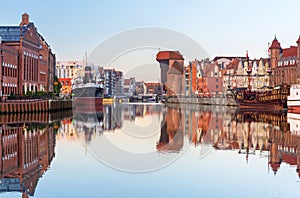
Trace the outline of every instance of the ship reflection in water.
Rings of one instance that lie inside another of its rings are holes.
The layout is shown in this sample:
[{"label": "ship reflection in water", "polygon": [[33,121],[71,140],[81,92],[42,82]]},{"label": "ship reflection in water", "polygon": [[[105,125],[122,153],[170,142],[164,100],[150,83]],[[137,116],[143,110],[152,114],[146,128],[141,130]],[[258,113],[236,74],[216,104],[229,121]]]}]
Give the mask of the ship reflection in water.
[{"label": "ship reflection in water", "polygon": [[[197,176],[204,178],[189,187],[193,188],[191,195],[199,192],[196,187],[200,185],[204,186],[201,191],[205,197],[230,197],[233,190],[239,198],[243,195],[243,191],[249,188],[254,198],[263,192],[270,197],[276,197],[280,193],[288,195],[293,195],[291,188],[296,185],[300,168],[300,114],[295,114],[276,112],[241,112],[236,109],[218,106],[169,105],[151,104],[114,104],[101,106],[97,112],[73,112],[64,119],[52,118],[45,114],[29,115],[16,115],[2,116],[0,155],[1,179],[0,187],[1,195],[6,195],[15,192],[22,193],[22,197],[34,196],[41,197],[62,197],[75,195],[81,197],[97,197],[100,192],[105,196],[113,195],[118,198],[119,193],[124,191],[124,197],[134,197],[133,192],[125,190],[119,192],[115,189],[125,189],[134,187],[140,191],[139,195],[145,195],[149,185],[155,189],[153,193],[149,191],[150,198],[165,188],[154,182],[159,177],[167,187],[173,186],[168,179],[172,175],[172,179],[191,180]],[[131,172],[147,172],[153,170],[160,170],[145,174],[124,174],[113,169]],[[213,191],[208,187],[225,185],[220,191]],[[238,180],[244,179],[245,174],[248,178],[246,185]],[[231,182],[232,187],[224,184],[231,178],[235,178]],[[40,188],[36,188],[41,177],[43,181]],[[176,197],[178,191],[172,190],[171,195]],[[240,176],[236,171],[244,171]],[[79,187],[89,185],[93,187]],[[166,166],[174,162],[170,167]],[[69,194],[70,191],[77,194]],[[125,181],[127,186],[123,187]],[[218,180],[211,179],[218,177]]]},{"label": "ship reflection in water", "polygon": [[[300,173],[300,153],[298,148],[300,148],[300,115],[298,119],[294,117],[288,119],[286,113],[278,112],[240,112],[235,108],[228,108],[217,106],[168,105],[165,107],[161,105],[121,105],[109,106],[103,106],[102,111],[88,115],[78,112],[74,114],[73,126],[76,132],[81,135],[83,141],[85,146],[104,144],[101,139],[108,139],[113,145],[130,152],[140,152],[134,149],[144,150],[141,152],[153,152],[153,148],[160,157],[165,153],[168,157],[170,153],[177,155],[183,153],[189,146],[198,147],[204,146],[208,149],[215,150],[235,150],[237,155],[244,155],[245,163],[248,163],[249,156],[256,155],[267,159],[269,168],[273,170],[274,174],[278,172],[282,163],[285,163],[295,167],[295,172]],[[152,147],[147,147],[133,141],[140,141],[140,137],[148,137],[152,137],[148,139]],[[148,128],[152,128],[153,134],[147,134],[150,132],[142,132]],[[299,125],[299,129],[290,129],[290,125],[294,128]],[[157,123],[154,127],[148,121]],[[114,155],[112,149],[110,154],[110,158]],[[130,138],[124,136],[124,134],[130,135]],[[104,158],[99,160],[104,161],[108,159]],[[132,145],[136,143],[139,147]],[[116,156],[117,160],[121,156]],[[132,124],[139,127],[133,127]],[[97,152],[96,155],[102,155]],[[120,167],[115,167],[124,170]]]}]

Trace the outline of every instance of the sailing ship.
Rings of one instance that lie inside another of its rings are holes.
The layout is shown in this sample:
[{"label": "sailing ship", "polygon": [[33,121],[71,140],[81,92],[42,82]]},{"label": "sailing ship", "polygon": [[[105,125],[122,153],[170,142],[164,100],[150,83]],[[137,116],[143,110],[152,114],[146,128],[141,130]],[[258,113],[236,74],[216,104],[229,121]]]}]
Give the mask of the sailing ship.
[{"label": "sailing ship", "polygon": [[76,110],[83,111],[94,111],[103,103],[104,81],[100,74],[95,78],[93,76],[91,66],[85,66],[84,75],[85,76],[80,76],[72,81],[72,95],[74,99],[74,103],[76,108]]},{"label": "sailing ship", "polygon": [[244,89],[236,90],[235,97],[237,103],[240,109],[241,108],[251,109],[270,110],[282,110],[287,108],[287,98],[289,95],[289,85],[285,84],[283,84],[275,87],[266,91],[252,91],[248,89]]}]

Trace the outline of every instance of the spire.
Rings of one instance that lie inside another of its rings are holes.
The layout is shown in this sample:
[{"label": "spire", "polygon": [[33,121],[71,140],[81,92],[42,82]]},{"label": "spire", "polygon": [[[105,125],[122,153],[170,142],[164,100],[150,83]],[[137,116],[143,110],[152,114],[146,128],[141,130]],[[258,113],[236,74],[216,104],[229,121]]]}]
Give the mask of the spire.
[{"label": "spire", "polygon": [[271,45],[270,48],[271,49],[281,49],[280,43],[278,41],[276,37],[276,34],[274,39],[275,40],[273,40]]},{"label": "spire", "polygon": [[297,41],[296,42],[298,45],[300,42],[300,34],[299,37]]}]

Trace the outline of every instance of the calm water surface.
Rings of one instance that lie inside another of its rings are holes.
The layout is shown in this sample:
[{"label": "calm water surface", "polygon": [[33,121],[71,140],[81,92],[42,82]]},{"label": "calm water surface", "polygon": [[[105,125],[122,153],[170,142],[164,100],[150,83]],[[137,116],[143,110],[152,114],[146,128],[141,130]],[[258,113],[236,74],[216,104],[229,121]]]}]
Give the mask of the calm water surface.
[{"label": "calm water surface", "polygon": [[151,104],[146,105],[142,104],[117,104],[104,106],[102,110],[96,113],[71,112],[62,114],[32,114],[1,116],[2,121],[1,132],[1,176],[0,185],[0,197],[145,197],[300,197],[300,184],[299,180],[300,164],[300,119],[300,115],[269,112],[241,112],[234,108],[205,106],[175,105],[166,106]]}]

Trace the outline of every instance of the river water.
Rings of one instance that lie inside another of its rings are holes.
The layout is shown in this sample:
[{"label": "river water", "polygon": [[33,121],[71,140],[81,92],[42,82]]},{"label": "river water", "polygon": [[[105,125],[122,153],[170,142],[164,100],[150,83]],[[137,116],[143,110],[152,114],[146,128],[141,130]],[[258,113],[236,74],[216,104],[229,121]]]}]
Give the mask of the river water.
[{"label": "river water", "polygon": [[131,197],[243,197],[300,197],[299,179],[300,167],[300,115],[281,112],[270,112],[242,111],[237,109],[220,106],[166,105],[150,103],[148,104],[117,104],[104,106],[97,112],[91,113],[75,111],[55,114],[40,114],[6,115],[1,116],[1,165],[0,197]]}]

